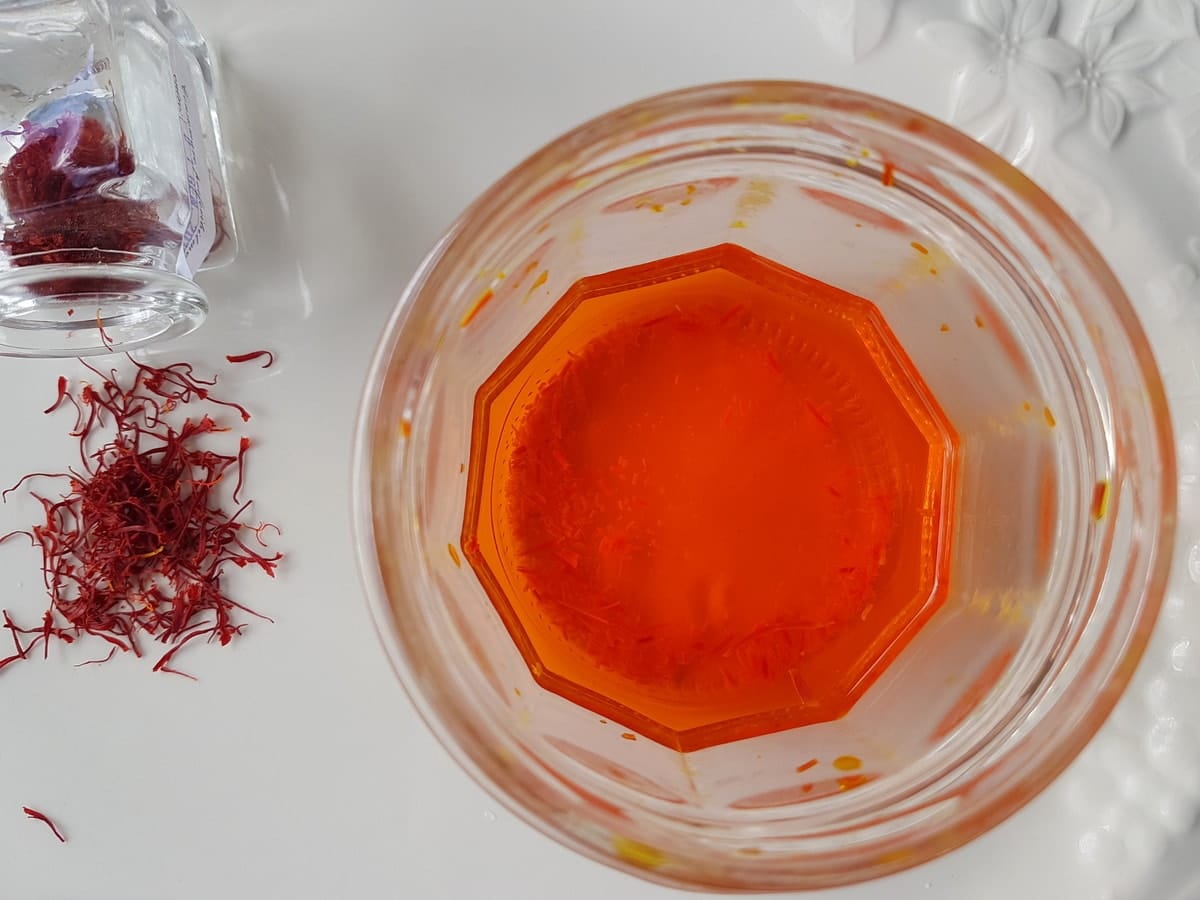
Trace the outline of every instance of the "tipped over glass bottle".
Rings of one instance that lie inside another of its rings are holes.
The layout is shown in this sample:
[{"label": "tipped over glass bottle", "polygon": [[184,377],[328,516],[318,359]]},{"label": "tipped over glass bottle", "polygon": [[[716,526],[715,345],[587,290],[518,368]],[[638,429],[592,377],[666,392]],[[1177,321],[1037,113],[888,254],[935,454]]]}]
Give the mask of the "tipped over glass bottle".
[{"label": "tipped over glass bottle", "polygon": [[207,45],[183,13],[168,0],[16,0],[0,6],[0,94],[0,354],[19,356],[75,356],[127,349],[194,330],[207,316],[207,299],[194,280],[196,271],[229,263],[236,254],[236,240],[227,189],[215,101],[216,75]]}]

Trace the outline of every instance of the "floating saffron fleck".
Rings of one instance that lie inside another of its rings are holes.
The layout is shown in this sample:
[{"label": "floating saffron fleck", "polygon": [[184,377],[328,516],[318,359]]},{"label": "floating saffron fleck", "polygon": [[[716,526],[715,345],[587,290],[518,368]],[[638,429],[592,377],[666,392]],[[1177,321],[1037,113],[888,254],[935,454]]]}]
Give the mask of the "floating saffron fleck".
[{"label": "floating saffron fleck", "polygon": [[924,255],[928,255],[929,251],[927,247],[916,241],[914,241],[909,245],[918,252]]},{"label": "floating saffron fleck", "polygon": [[894,185],[896,168],[892,161],[884,162],[881,173],[881,183],[885,186],[890,186]]},{"label": "floating saffron fleck", "polygon": [[[239,612],[267,619],[230,597],[223,584],[226,569],[253,567],[273,576],[282,554],[261,552],[247,543],[251,534],[260,548],[269,523],[252,526],[240,521],[252,503],[238,502],[250,440],[241,436],[236,454],[219,453],[211,445],[228,431],[206,412],[169,422],[172,411],[196,402],[234,409],[248,420],[246,408],[210,395],[215,379],[201,379],[186,362],[156,368],[129,358],[134,371],[127,377],[83,363],[92,379],[73,390],[67,379],[59,379],[57,396],[47,414],[70,406],[75,416],[69,435],[78,438],[79,465],[62,472],[36,472],[21,478],[3,497],[32,479],[47,479],[63,485],[57,495],[29,492],[42,507],[43,519],[29,528],[0,536],[0,543],[21,534],[39,551],[50,603],[37,626],[21,626],[4,610],[0,629],[9,631],[15,653],[0,661],[0,668],[27,657],[39,647],[44,658],[53,640],[68,644],[85,636],[106,642],[112,650],[142,655],[147,639],[165,647],[152,670],[184,675],[169,664],[181,648],[199,639],[226,645],[246,627],[237,620]],[[238,470],[232,512],[222,504],[225,486],[234,469]],[[81,665],[106,662],[111,655]]]},{"label": "floating saffron fleck", "polygon": [[265,357],[267,361],[260,367],[264,369],[270,368],[274,364],[275,358],[273,353],[268,350],[260,350],[241,354],[233,355],[227,355],[226,359],[229,363],[238,364],[249,362]]},{"label": "floating saffron fleck", "polygon": [[453,544],[454,543],[448,543],[447,548],[453,563],[456,567],[461,567],[461,560],[457,550]]},{"label": "floating saffron fleck", "polygon": [[802,773],[818,765],[818,761],[815,757],[796,767],[796,773]]},{"label": "floating saffron fleck", "polygon": [[43,813],[35,809],[28,807],[22,807],[23,812],[27,817],[44,823],[61,843],[65,843],[67,839],[60,830],[52,819]]},{"label": "floating saffron fleck", "polygon": [[1047,425],[1051,428],[1056,427],[1056,420],[1052,412],[1048,406],[1043,406],[1043,417]]},{"label": "floating saffron fleck", "polygon": [[942,323],[939,328],[939,331],[943,333],[947,333],[951,331],[949,324],[945,323]]},{"label": "floating saffron fleck", "polygon": [[1097,482],[1094,489],[1091,507],[1091,513],[1094,520],[1099,521],[1103,520],[1107,512],[1110,493],[1110,483],[1106,480]]},{"label": "floating saffron fleck", "polygon": [[977,328],[982,329],[985,327],[985,322],[981,315],[975,315],[974,322]]}]

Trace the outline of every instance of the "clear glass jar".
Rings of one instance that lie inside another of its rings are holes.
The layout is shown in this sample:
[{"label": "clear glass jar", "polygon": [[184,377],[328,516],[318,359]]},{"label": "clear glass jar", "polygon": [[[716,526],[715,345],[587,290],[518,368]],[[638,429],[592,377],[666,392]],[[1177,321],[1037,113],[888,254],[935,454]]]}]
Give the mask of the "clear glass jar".
[{"label": "clear glass jar", "polygon": [[[1021,173],[971,139],[918,113],[854,92],[808,83],[742,83],[695,88],[647,100],[602,116],[559,139],[509,173],[467,210],[419,268],[392,317],[368,379],[358,434],[355,503],[361,566],[382,640],[411,698],[454,757],[498,798],[544,832],[590,856],[670,885],[737,890],[812,890],[877,877],[944,854],[998,823],[1036,795],[1073,759],[1107,716],[1140,657],[1162,599],[1175,525],[1173,443],[1161,382],[1134,312],[1111,272],[1072,221]],[[876,302],[962,440],[949,592],[944,604],[844,718],[684,754],[662,746],[539,688],[477,579],[453,550],[462,530],[473,399],[480,384],[577,278],[728,241]]]},{"label": "clear glass jar", "polygon": [[229,263],[237,253],[215,104],[215,70],[207,46],[187,18],[168,0],[11,0],[0,5],[0,130],[0,355],[67,356],[128,349],[151,340],[181,335],[199,326],[207,313],[207,300],[193,280],[198,269]]}]

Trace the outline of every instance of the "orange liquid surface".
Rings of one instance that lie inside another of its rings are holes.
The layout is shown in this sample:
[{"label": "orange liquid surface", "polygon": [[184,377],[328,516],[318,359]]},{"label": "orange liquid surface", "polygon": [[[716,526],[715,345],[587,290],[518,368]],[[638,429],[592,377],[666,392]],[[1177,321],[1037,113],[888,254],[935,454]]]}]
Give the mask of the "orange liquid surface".
[{"label": "orange liquid surface", "polygon": [[464,550],[541,684],[668,745],[691,749],[841,715],[945,596],[945,543],[941,519],[954,435],[873,305],[728,245],[578,282],[479,392]]}]

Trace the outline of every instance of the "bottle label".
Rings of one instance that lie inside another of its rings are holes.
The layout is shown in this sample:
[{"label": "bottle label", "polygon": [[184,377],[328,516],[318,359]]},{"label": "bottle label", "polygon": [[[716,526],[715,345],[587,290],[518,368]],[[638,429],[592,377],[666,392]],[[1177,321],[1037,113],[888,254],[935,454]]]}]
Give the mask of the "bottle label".
[{"label": "bottle label", "polygon": [[202,266],[214,242],[215,226],[212,190],[206,157],[204,132],[201,126],[200,109],[189,59],[184,50],[172,40],[169,58],[182,143],[188,210],[188,218],[183,232],[176,270],[179,275],[190,279]]}]

